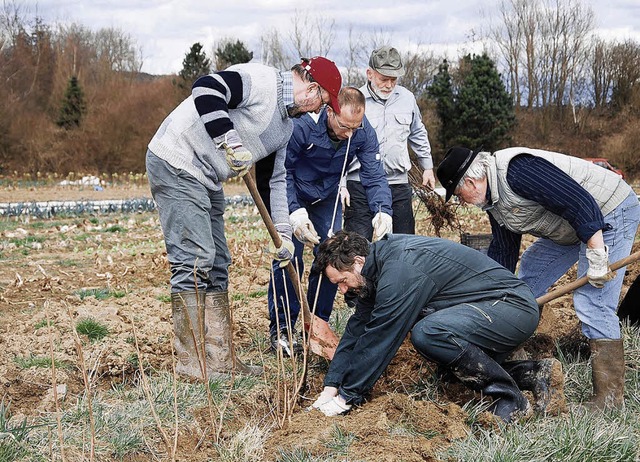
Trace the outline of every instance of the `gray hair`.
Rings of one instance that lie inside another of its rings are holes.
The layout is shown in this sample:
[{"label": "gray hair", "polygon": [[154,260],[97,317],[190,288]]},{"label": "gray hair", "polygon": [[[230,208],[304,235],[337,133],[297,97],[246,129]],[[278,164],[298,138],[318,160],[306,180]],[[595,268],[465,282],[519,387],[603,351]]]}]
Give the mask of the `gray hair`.
[{"label": "gray hair", "polygon": [[486,170],[489,162],[490,152],[481,151],[477,155],[460,180],[456,186],[456,190],[464,185],[465,180],[468,178],[476,179],[477,180],[481,179],[486,178],[487,174]]}]

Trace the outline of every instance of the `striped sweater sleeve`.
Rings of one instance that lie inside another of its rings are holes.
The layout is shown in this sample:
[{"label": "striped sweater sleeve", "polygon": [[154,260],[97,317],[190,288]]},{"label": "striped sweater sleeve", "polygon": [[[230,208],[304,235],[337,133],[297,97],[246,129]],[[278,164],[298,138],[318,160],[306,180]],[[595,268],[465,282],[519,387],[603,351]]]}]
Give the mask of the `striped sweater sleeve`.
[{"label": "striped sweater sleeve", "polygon": [[510,162],[506,179],[513,191],[520,196],[538,203],[545,208],[567,220],[575,230],[578,237],[582,242],[586,242],[595,232],[606,228],[603,215],[593,196],[568,175],[550,162],[539,157],[524,154],[514,157]]},{"label": "striped sweater sleeve", "polygon": [[243,84],[239,73],[232,71],[223,71],[203,76],[197,79],[192,86],[192,94],[196,109],[210,137],[214,139],[226,133],[234,127],[228,113],[229,109],[234,109],[241,105],[243,98]]}]

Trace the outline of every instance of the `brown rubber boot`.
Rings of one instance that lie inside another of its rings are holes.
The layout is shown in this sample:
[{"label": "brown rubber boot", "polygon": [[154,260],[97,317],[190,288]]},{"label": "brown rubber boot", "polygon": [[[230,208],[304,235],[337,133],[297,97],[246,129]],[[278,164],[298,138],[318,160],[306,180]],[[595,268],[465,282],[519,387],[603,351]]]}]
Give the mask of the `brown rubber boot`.
[{"label": "brown rubber boot", "polygon": [[173,324],[175,337],[174,344],[177,356],[176,373],[182,375],[200,379],[203,377],[203,367],[205,366],[203,345],[204,341],[204,304],[205,300],[204,293],[197,293],[193,291],[186,291],[171,294]]},{"label": "brown rubber boot", "polygon": [[260,376],[263,371],[262,367],[246,365],[236,357],[232,341],[233,333],[232,329],[230,308],[227,290],[217,292],[207,292],[205,300],[205,348],[207,356],[207,370],[210,376],[217,374],[229,374],[233,372],[237,374]]},{"label": "brown rubber boot", "polygon": [[625,369],[623,339],[597,339],[595,340],[590,340],[592,373],[594,394],[589,403],[589,405],[592,409],[619,408],[623,406],[624,400],[624,375]]}]

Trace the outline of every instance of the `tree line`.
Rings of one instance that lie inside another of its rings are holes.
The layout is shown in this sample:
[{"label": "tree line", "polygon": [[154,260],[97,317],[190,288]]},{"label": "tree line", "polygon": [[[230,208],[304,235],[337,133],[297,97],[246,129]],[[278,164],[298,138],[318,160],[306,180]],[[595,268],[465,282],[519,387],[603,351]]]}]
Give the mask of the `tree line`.
[{"label": "tree line", "polygon": [[[257,61],[286,70],[302,56],[326,55],[341,67],[345,84],[360,86],[365,82],[365,71],[371,50],[384,44],[393,44],[393,35],[384,31],[363,31],[349,24],[346,43],[337,44],[336,21],[330,17],[297,11],[292,15],[289,28],[268,29],[261,35],[258,50],[250,50],[244,42],[232,37],[223,37],[208,51],[197,41],[186,51],[182,69],[177,75],[157,76],[142,73],[142,52],[128,33],[113,27],[94,31],[80,25],[47,24],[18,4],[4,2],[0,20],[0,174],[48,172],[84,172],[103,173],[144,171],[145,147],[162,120],[189,91],[192,83],[198,76],[239,62]],[[634,41],[606,41],[593,36],[595,24],[592,9],[579,0],[503,0],[499,18],[476,39],[482,51],[457,56],[438,56],[424,43],[404,52],[406,75],[399,81],[418,97],[437,162],[449,145],[460,144],[492,150],[509,145],[526,145],[562,151],[582,157],[606,157],[633,175],[640,167],[635,151],[640,142],[640,44]]]}]

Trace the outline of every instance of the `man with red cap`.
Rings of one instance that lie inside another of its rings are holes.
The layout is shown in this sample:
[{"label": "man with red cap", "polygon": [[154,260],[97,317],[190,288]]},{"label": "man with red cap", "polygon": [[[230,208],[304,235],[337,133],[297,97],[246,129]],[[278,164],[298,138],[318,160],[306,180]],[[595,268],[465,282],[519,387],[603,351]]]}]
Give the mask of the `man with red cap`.
[{"label": "man with red cap", "polygon": [[261,367],[245,365],[237,359],[232,348],[232,334],[228,293],[228,267],[231,260],[224,233],[224,196],[221,184],[228,179],[246,174],[255,162],[275,152],[275,164],[270,180],[270,206],[272,218],[282,238],[283,245],[275,251],[275,258],[284,261],[292,258],[293,250],[287,200],[284,162],[287,144],[293,129],[291,118],[318,111],[327,103],[339,115],[340,109],[337,98],[342,82],[340,72],[332,61],[322,57],[306,58],[285,72],[256,63],[239,64],[197,79],[193,85],[191,95],[169,114],[149,143],[146,160],[148,176],[153,197],[157,205],[171,269],[172,306],[178,373],[197,378],[211,377],[232,373],[258,375],[262,373]]}]

